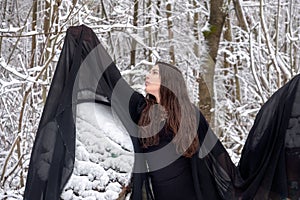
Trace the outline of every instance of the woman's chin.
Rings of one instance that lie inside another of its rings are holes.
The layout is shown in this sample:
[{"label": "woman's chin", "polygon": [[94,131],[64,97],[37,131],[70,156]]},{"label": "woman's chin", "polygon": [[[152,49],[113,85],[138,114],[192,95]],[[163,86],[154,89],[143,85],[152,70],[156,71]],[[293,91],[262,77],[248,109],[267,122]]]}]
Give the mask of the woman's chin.
[{"label": "woman's chin", "polygon": [[151,94],[152,93],[151,90],[150,91],[148,87],[145,87],[145,91],[147,94]]}]

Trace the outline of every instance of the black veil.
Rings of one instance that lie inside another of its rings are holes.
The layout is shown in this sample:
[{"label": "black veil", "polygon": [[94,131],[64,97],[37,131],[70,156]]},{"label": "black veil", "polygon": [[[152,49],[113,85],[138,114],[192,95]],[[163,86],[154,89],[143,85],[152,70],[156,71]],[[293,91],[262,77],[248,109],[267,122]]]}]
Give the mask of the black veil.
[{"label": "black veil", "polygon": [[74,107],[73,102],[72,94],[75,84],[76,75],[82,62],[92,49],[94,49],[99,43],[98,39],[90,29],[83,25],[76,27],[70,27],[67,31],[64,43],[47,98],[37,132],[31,156],[30,162],[24,195],[24,199],[29,200],[41,199],[48,200],[58,199],[73,170],[75,157],[75,122],[72,117],[76,115],[76,109],[71,109]]},{"label": "black veil", "polygon": [[[78,104],[86,101],[99,103],[110,106],[112,103],[115,105],[112,111],[116,113],[129,133],[131,133],[131,138],[135,153],[141,152],[136,135],[137,133],[137,126],[130,120],[125,120],[131,117],[129,111],[125,109],[131,96],[134,91],[122,90],[122,86],[127,84],[120,74],[111,58],[99,41],[95,33],[85,25],[70,27],[67,31],[64,43],[48,95],[36,136],[31,156],[24,196],[24,200],[50,200],[59,199],[64,187],[71,175],[74,167],[75,153],[76,121],[76,109]],[[137,173],[131,179],[138,184],[133,185],[135,189],[131,196],[140,196],[145,175],[142,173]],[[143,156],[135,154],[135,160],[133,168],[137,171],[145,171],[146,169]],[[116,84],[120,85],[118,94],[109,94]],[[110,76],[105,72],[108,67],[113,71],[114,76]],[[111,95],[118,96],[111,101]]]},{"label": "black veil", "polygon": [[[240,160],[237,167],[232,164],[229,155],[224,150],[221,154],[209,153],[204,159],[206,164],[215,178],[218,189],[223,199],[259,199],[292,199],[298,200],[300,197],[300,106],[300,75],[296,75],[295,77],[276,92],[271,97],[261,108],[256,117],[253,125],[250,131],[243,149]],[[215,148],[221,145],[218,142]]]},{"label": "black veil", "polygon": [[244,147],[242,153],[238,168],[245,183],[241,187],[244,194],[242,195],[244,199],[249,199],[253,198],[260,199],[280,199],[287,198],[296,199],[300,198],[300,109],[300,75],[297,75],[290,81],[276,92],[262,107],[257,115],[253,126],[249,134]]}]

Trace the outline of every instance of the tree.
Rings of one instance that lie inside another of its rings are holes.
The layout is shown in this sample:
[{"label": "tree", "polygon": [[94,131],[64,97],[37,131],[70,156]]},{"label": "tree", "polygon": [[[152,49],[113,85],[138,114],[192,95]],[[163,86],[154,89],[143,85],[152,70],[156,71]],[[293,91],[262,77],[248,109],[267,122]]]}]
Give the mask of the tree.
[{"label": "tree", "polygon": [[[136,58],[136,53],[137,43],[134,37],[133,39],[132,37],[131,42],[131,51],[130,62],[130,66],[135,66]],[[133,26],[136,27],[138,26],[138,15],[139,1],[137,0],[135,0],[134,3],[133,21]],[[134,31],[135,35],[137,31],[135,29]]]},{"label": "tree", "polygon": [[228,5],[230,1],[222,0],[210,0],[210,12],[209,19],[208,23],[209,25],[208,29],[203,32],[205,39],[207,47],[207,56],[205,59],[203,66],[204,72],[199,78],[199,92],[202,94],[199,94],[200,98],[199,106],[202,111],[204,115],[207,119],[213,119],[213,115],[212,115],[211,111],[214,107],[214,93],[213,84],[215,68],[215,64],[217,60],[219,45],[224,24],[225,24],[225,19],[227,15],[228,9]]},{"label": "tree", "polygon": [[167,22],[168,38],[170,42],[170,48],[169,52],[170,58],[171,60],[169,61],[173,64],[177,63],[176,62],[175,57],[175,50],[173,42],[173,29],[172,31],[173,26],[172,19],[171,20],[172,14],[172,6],[170,2],[167,2],[166,8]]}]

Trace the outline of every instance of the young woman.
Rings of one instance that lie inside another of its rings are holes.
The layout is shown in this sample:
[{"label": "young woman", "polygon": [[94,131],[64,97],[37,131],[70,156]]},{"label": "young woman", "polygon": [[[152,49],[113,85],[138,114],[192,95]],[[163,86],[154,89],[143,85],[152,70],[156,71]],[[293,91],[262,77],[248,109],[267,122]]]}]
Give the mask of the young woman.
[{"label": "young woman", "polygon": [[[126,128],[132,119],[137,126],[137,136],[132,136],[135,152],[143,155],[141,159],[136,159],[136,163],[143,166],[143,158],[146,164],[145,172],[141,170],[133,174],[133,183],[132,199],[142,199],[142,188],[144,184],[148,199],[163,200],[171,199],[174,200],[180,200],[185,199],[189,200],[206,199],[221,199],[229,189],[230,181],[225,179],[226,171],[234,172],[235,168],[226,151],[210,129],[204,117],[201,113],[190,101],[184,79],[180,71],[175,67],[169,64],[161,62],[157,62],[149,71],[145,79],[145,85],[146,97],[134,91],[128,85],[122,78],[116,66],[113,64],[106,68],[99,83],[102,90],[112,103],[112,106],[117,105],[115,110]],[[211,172],[209,158],[214,159],[215,171],[223,172],[224,177],[220,174],[218,183]],[[126,93],[131,95],[129,101],[123,100]],[[125,109],[129,109],[130,117],[124,115]],[[223,165],[217,163],[221,157]],[[200,159],[200,157],[207,157],[207,159]],[[131,130],[129,130],[129,134],[133,135]],[[118,85],[123,85],[120,90]],[[217,186],[221,183],[221,187]]]},{"label": "young woman", "polygon": [[[190,163],[191,157],[195,154],[199,147],[199,141],[196,133],[198,125],[196,123],[195,108],[190,101],[188,95],[184,80],[178,69],[166,63],[158,62],[152,68],[146,77],[145,83],[147,95],[145,101],[145,107],[140,115],[138,123],[140,127],[140,140],[141,146],[144,152],[151,152],[156,151],[161,148],[170,143],[174,144],[177,150],[178,158],[168,165],[157,170],[152,171],[151,167],[156,163],[147,163],[150,167],[149,175],[155,199],[185,199],[196,200],[196,193],[193,184],[192,168]],[[151,113],[151,108],[156,104],[161,105]],[[157,158],[151,162],[160,162]],[[160,126],[160,123],[165,124]],[[157,130],[159,126],[161,129]]]}]

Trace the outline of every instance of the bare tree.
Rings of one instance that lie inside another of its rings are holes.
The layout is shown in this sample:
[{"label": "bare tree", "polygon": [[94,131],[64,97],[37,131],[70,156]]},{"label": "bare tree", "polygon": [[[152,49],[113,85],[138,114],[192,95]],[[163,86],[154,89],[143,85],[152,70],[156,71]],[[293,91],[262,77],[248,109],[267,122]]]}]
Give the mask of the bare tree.
[{"label": "bare tree", "polygon": [[249,31],[245,15],[244,14],[240,1],[241,0],[232,0],[233,2],[234,7],[237,19],[238,19],[239,26],[246,32],[248,32]]},{"label": "bare tree", "polygon": [[[194,45],[194,52],[197,58],[198,56],[199,58],[199,25],[198,27],[199,21],[199,14],[198,12],[194,12],[194,16],[193,17],[194,19],[193,32],[195,40]],[[197,5],[197,1],[195,0],[193,0],[193,4],[194,8],[195,8],[199,7]]]}]

